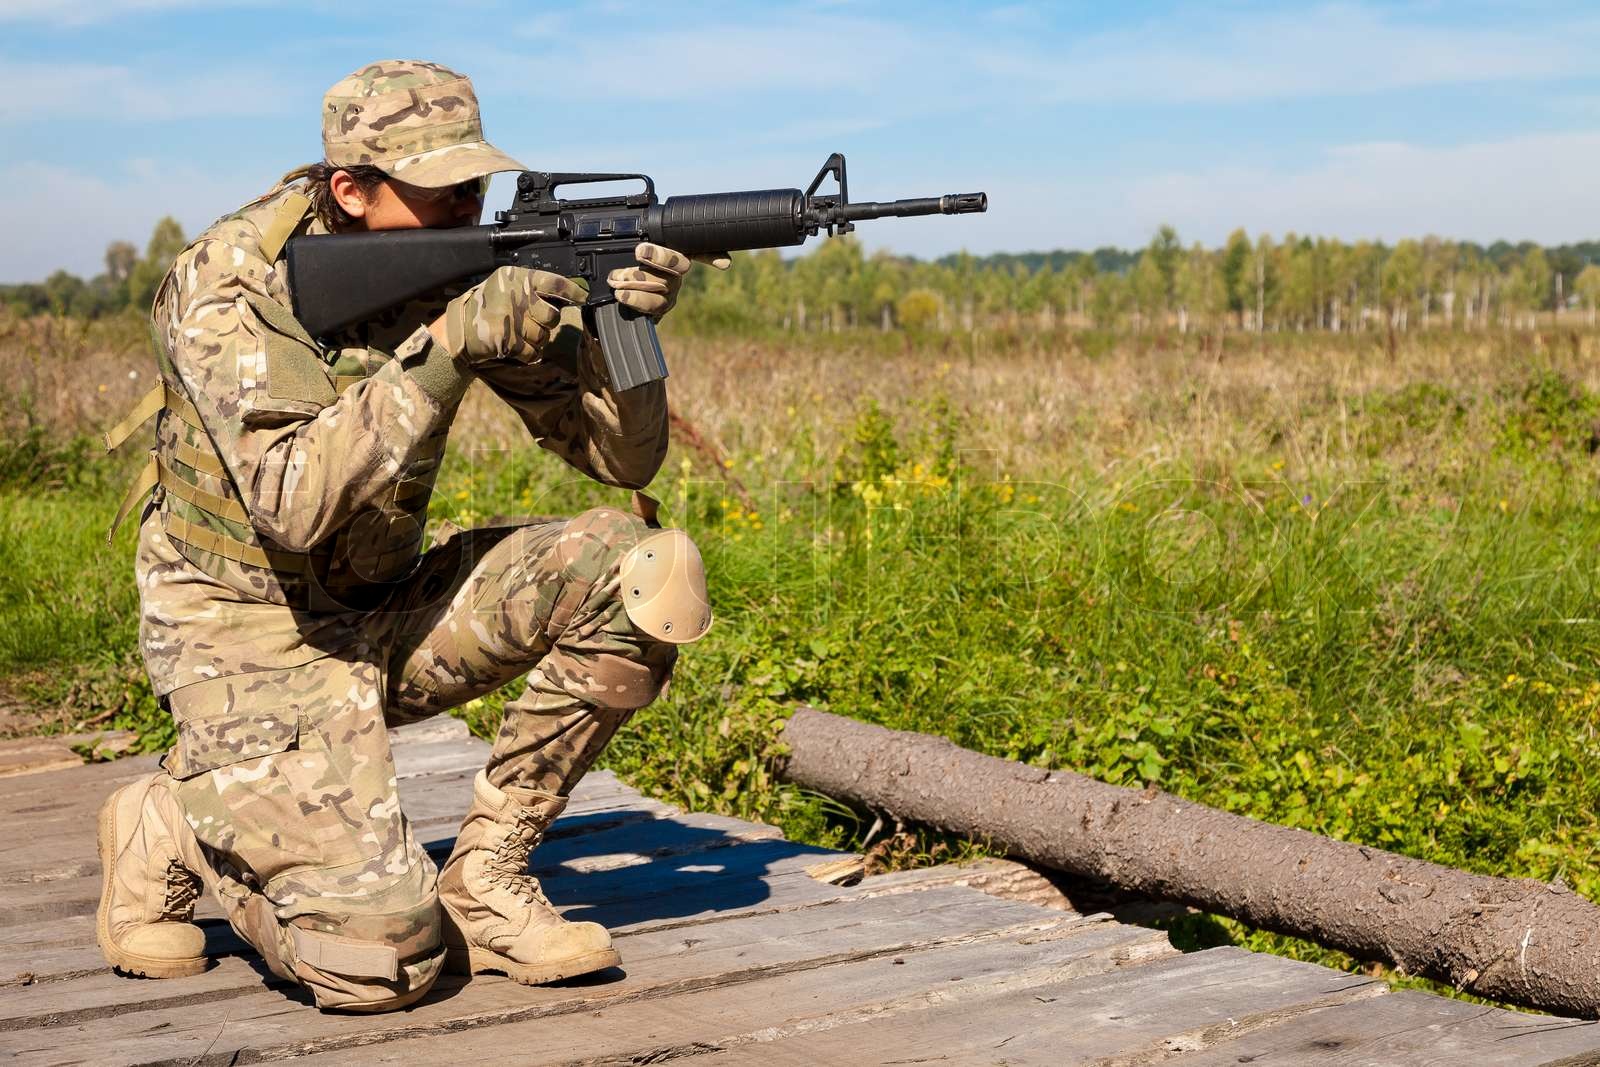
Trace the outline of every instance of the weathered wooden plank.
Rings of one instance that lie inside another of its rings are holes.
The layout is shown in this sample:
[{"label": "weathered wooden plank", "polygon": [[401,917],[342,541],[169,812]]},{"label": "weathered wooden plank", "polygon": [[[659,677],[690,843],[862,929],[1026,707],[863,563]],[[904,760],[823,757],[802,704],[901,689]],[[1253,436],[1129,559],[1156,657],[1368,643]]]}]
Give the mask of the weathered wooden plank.
[{"label": "weathered wooden plank", "polygon": [[94,911],[98,903],[99,877],[79,877],[62,881],[9,887],[0,901],[0,927],[15,924],[51,920]]},{"label": "weathered wooden plank", "polygon": [[[94,939],[94,920],[92,912],[83,913],[0,928],[0,988],[26,981],[49,980],[57,975],[90,972],[105,968]],[[848,891],[818,884],[800,871],[780,870],[766,878],[764,888],[748,896],[761,896],[758,901],[725,910],[730,914],[804,906],[848,895]],[[656,902],[648,897],[639,897],[630,909],[628,901],[612,901],[608,906],[609,929],[619,930],[662,923],[681,925],[697,921],[676,916],[655,919]],[[213,956],[250,951],[231,934],[213,901],[204,897],[197,908],[197,917],[208,932],[208,954]],[[581,899],[583,874],[556,873],[544,879],[545,886],[558,902]],[[578,886],[569,890],[563,883],[568,878],[579,879]]]},{"label": "weathered wooden plank", "polygon": [[[600,901],[588,896],[591,875],[557,870],[543,879],[545,889],[557,906],[569,912],[599,904],[608,928],[615,931],[659,926],[686,926],[718,917],[798,908],[850,895],[849,891],[823,885],[806,876],[803,868],[815,860],[808,854],[796,860],[780,860],[769,873],[762,874],[760,865],[738,865],[728,876],[756,879],[756,885],[744,886],[721,898],[727,907],[702,907],[685,916],[686,902],[665,906],[649,888],[659,884],[653,878],[638,894]],[[94,940],[93,914],[85,913],[0,928],[0,988],[27,980],[48,980],[58,975],[88,973],[105,968]],[[250,952],[221,921],[215,903],[206,898],[196,910],[208,934],[208,954],[214,956]],[[719,882],[698,883],[719,894],[723,892]]]},{"label": "weathered wooden plank", "polygon": [[[815,860],[812,851],[794,852],[788,842],[776,841],[732,847],[706,857],[693,854],[659,859],[646,866],[616,868],[598,873],[572,871],[560,866],[540,877],[548,898],[567,916],[601,922],[614,932],[642,926],[683,925],[724,915],[786,909],[840,898],[841,890],[817,883],[804,874],[804,866]],[[221,922],[207,927],[217,953],[248,952]],[[99,955],[92,938],[92,916],[85,915],[89,936],[67,969],[91,968]],[[9,952],[3,966],[43,973],[24,952],[18,952],[14,963]],[[205,916],[218,914],[214,904],[205,908]],[[715,862],[683,862],[706,858]]]},{"label": "weathered wooden plank", "polygon": [[[0,988],[24,980],[49,980],[56,975],[90,972],[104,968],[94,941],[92,913],[83,912],[65,917],[0,926]],[[842,896],[857,897],[920,891],[943,886],[971,884],[993,895],[1036,903],[1030,896],[1012,897],[1008,892],[996,893],[988,878],[970,879],[971,873],[985,871],[984,864],[968,868],[946,867],[872,877],[855,886],[834,890],[786,872],[773,882],[767,906],[792,907],[797,893],[801,904]],[[577,800],[552,830],[546,847],[536,854],[546,883],[561,898],[567,896],[559,883],[562,878],[582,872],[559,870],[560,864],[546,862],[552,843],[567,837],[610,828],[624,821],[649,821],[671,815],[674,809],[635,796],[636,807],[607,807],[621,801],[602,798],[588,803]],[[204,896],[197,907],[197,917],[212,930],[210,948],[212,956],[250,951],[228,931],[214,902]],[[626,920],[628,916],[613,912],[614,929],[639,925]],[[616,823],[578,816],[607,816]],[[91,862],[89,873],[98,872],[98,862]]]},{"label": "weathered wooden plank", "polygon": [[94,875],[99,867],[92,848],[86,856],[82,850],[85,837],[80,833],[73,836],[58,848],[43,848],[30,857],[30,865],[9,870],[0,869],[0,888],[84,877]]},{"label": "weathered wooden plank", "polygon": [[[0,1030],[22,1028],[42,1020],[92,1008],[110,1014],[116,1009],[145,1011],[154,1010],[157,1001],[173,1000],[173,1006],[214,998],[218,990],[233,990],[233,995],[253,994],[267,984],[286,988],[288,984],[260,973],[247,959],[227,959],[201,976],[158,983],[125,979],[108,971],[48,988],[42,985],[18,989],[0,1002]],[[745,946],[750,938],[737,924],[750,920],[737,917],[705,923],[688,933],[672,932],[656,938],[657,930],[619,932],[617,942],[625,952],[629,971],[661,955],[681,955],[686,948],[704,944]],[[847,910],[826,911],[826,904],[800,915],[792,912],[761,922],[766,932],[798,931],[810,935],[827,925],[856,921]],[[963,929],[975,922],[984,902],[969,895],[955,895],[929,901],[941,914],[933,920],[935,931],[940,922],[956,921]],[[1039,920],[1039,916],[1020,911],[998,912],[982,912],[1000,926],[1009,921]],[[915,912],[913,908],[873,906],[860,914],[868,917],[901,916]]]},{"label": "weathered wooden plank", "polygon": [[118,785],[156,770],[159,756],[145,755],[71,768],[0,779],[0,817],[32,816],[49,814],[82,802],[83,793],[91,791],[102,798]]},{"label": "weathered wooden plank", "polygon": [[[53,879],[91,876],[97,869],[93,843],[96,812],[104,798],[120,781],[75,790],[76,799],[53,815],[29,816],[29,834],[0,841],[0,887]],[[470,767],[453,769],[445,765],[400,780],[402,803],[420,840],[427,842],[451,841],[470,800],[472,778],[483,762],[478,758]],[[642,797],[609,772],[594,772],[578,784],[568,809],[570,819],[596,811],[632,807],[665,815],[675,810]],[[487,753],[487,747],[474,740],[470,743]],[[410,751],[425,751],[419,744]]]},{"label": "weathered wooden plank", "polygon": [[[47,872],[58,864],[83,859],[83,842],[90,842],[88,853],[92,861],[95,815],[104,796],[96,794],[69,816],[28,823],[28,832],[0,845],[0,886],[38,880],[34,872]],[[422,828],[431,832],[438,826],[457,826],[471,800],[471,773],[454,772],[406,780],[401,783],[402,806],[422,839],[429,840]],[[569,807],[569,818],[595,811],[608,811],[629,807],[665,814],[675,810],[620,786],[614,789],[589,791],[575,795]]]},{"label": "weathered wooden plank", "polygon": [[[615,928],[644,922],[663,908],[688,907],[693,901],[667,902],[661,896],[697,889],[722,866],[725,852],[760,841],[780,847],[736,866],[749,879],[738,894],[720,880],[713,890],[730,907],[748,907],[798,895],[809,900],[831,898],[837,892],[793,875],[792,864],[785,867],[792,885],[766,885],[760,880],[761,860],[812,856],[817,851],[783,842],[775,829],[712,815],[660,816],[672,809],[633,797],[633,808],[591,810],[575,804],[578,814],[559,819],[548,840],[535,853],[533,866],[551,900],[562,908],[602,909],[608,926]],[[16,983],[23,974],[36,979],[97,968],[100,956],[94,944],[91,916],[97,906],[100,883],[97,864],[93,876],[11,887],[0,910],[0,940],[0,986]],[[214,954],[247,951],[223,924],[207,931],[215,935],[208,946]],[[447,837],[430,850],[442,862],[455,833],[453,820]],[[207,898],[196,911],[199,917],[219,916],[216,905]],[[624,877],[597,880],[601,870]],[[22,928],[22,935],[12,936],[11,927]]]},{"label": "weathered wooden plank", "polygon": [[1411,1067],[1467,1064],[1500,1067],[1531,1067],[1586,1054],[1600,1054],[1600,1023],[1519,1013],[1407,991],[1366,1003],[1343,1005],[1318,1013],[1303,1015],[1175,1061],[1183,1067],[1217,1067],[1242,1063],[1280,1067],[1339,1067],[1403,1063]]},{"label": "weathered wooden plank", "polygon": [[66,769],[83,765],[83,758],[66,743],[49,737],[29,737],[0,741],[0,778]]},{"label": "weathered wooden plank", "polygon": [[[561,987],[524,988],[500,979],[479,978],[463,991],[455,985],[406,1013],[376,1017],[323,1016],[297,1004],[302,994],[256,989],[202,989],[191,979],[158,983],[185,1001],[176,1005],[149,998],[108,1010],[95,994],[100,981],[89,978],[54,992],[56,1007],[34,1017],[9,1019],[0,1029],[0,1054],[10,1052],[22,1063],[134,1063],[206,1053],[226,1059],[242,1049],[258,1050],[319,1040],[369,1041],[371,1035],[490,1024],[535,1016],[595,1010],[611,1003],[757,979],[777,973],[883,956],[899,956],[953,943],[1056,934],[1067,937],[1093,927],[1120,944],[1148,943],[1158,935],[1001,902],[970,891],[951,889],[917,898],[891,897],[705,922],[689,928],[675,925],[617,938],[626,963],[624,976]],[[199,1014],[190,1005],[213,993],[214,1006]],[[62,1009],[69,996],[78,1008]]]},{"label": "weathered wooden plank", "polygon": [[[26,884],[30,882],[83,875],[97,864],[94,853],[95,816],[103,797],[96,793],[69,816],[28,823],[28,833],[0,842],[0,886]],[[463,771],[401,781],[402,804],[420,841],[453,840],[455,830],[470,803],[472,775]],[[614,811],[627,808],[664,815],[676,810],[646,798],[619,784],[613,789],[591,790],[575,795],[568,809],[567,820],[599,811]]]},{"label": "weathered wooden plank", "polygon": [[1119,1063],[1157,1063],[1180,1047],[1195,1047],[1214,1031],[1234,1032],[1283,1018],[1385,993],[1382,983],[1292,961],[1224,948],[1153,961],[1141,967],[1035,986],[965,1007],[935,993],[885,1018],[871,1015],[842,1025],[777,1035],[776,1040],[745,1044],[718,1056],[717,1063],[774,1065],[852,1062],[1058,1064]]},{"label": "weathered wooden plank", "polygon": [[937,886],[952,885],[969,886],[1003,899],[1017,900],[1063,911],[1076,911],[1066,894],[1045,874],[1025,864],[1012,860],[992,858],[966,865],[950,864],[872,876],[858,883],[860,893],[883,894],[920,891]]},{"label": "weathered wooden plank", "polygon": [[[443,1062],[493,1055],[493,1049],[536,1048],[538,1063],[655,1063],[827,1029],[865,1019],[882,1020],[903,1011],[920,1011],[925,1000],[940,1000],[943,1009],[979,1014],[988,998],[1144,963],[1176,952],[1158,935],[1108,923],[1086,923],[1066,937],[1018,936],[967,940],[894,956],[842,961],[829,966],[771,973],[757,980],[690,989],[681,993],[611,1003],[595,1010],[383,1042],[362,1047],[328,1047],[323,1041],[273,1052],[273,1056],[311,1052],[302,1062],[314,1065]],[[877,1062],[869,1053],[852,1062]]]},{"label": "weathered wooden plank", "polygon": [[[537,850],[533,858],[533,871],[542,878],[562,874],[587,873],[649,864],[652,858],[687,857],[756,840],[769,840],[779,836],[775,829],[710,815],[630,820],[618,817],[614,812],[581,812],[557,821],[562,830]],[[97,908],[101,884],[97,865],[75,876],[10,885],[0,905],[0,927],[88,912]],[[453,844],[458,819],[452,817],[434,827],[439,833],[418,833],[434,862],[443,862]],[[93,856],[93,837],[82,837],[81,848]],[[790,851],[827,854],[791,844]],[[68,872],[86,870],[81,860]],[[695,867],[687,862],[677,866]]]},{"label": "weathered wooden plank", "polygon": [[466,723],[449,715],[442,714],[419,722],[393,728],[389,731],[392,747],[398,749],[416,744],[443,741],[463,741],[474,740]]},{"label": "weathered wooden plank", "polygon": [[[81,810],[93,811],[104,796],[117,786],[156,769],[157,756],[151,755],[8,779],[0,779],[0,815],[28,815],[40,819],[73,817]],[[462,772],[467,780],[485,765],[490,746],[468,735],[465,725],[456,720],[443,718],[389,732],[399,780]],[[575,791],[576,798],[628,789],[608,771],[591,772]]]},{"label": "weathered wooden plank", "polygon": [[[781,841],[781,833],[774,828],[713,815],[674,815],[670,809],[635,798],[631,808],[588,810],[560,819],[543,845],[534,853],[532,868],[558,903],[568,895],[564,881],[576,876],[673,860],[692,868],[691,857],[758,841]],[[10,925],[30,924],[92,912],[97,906],[101,884],[97,862],[68,869],[77,876],[32,881],[11,886],[0,909],[0,934]],[[448,834],[425,845],[435,861],[442,864],[453,844],[458,819],[453,816],[439,826]],[[616,898],[601,896],[585,901],[592,904]]]},{"label": "weathered wooden plank", "polygon": [[[32,870],[0,869],[0,886],[9,887],[3,899],[13,908],[53,898],[66,904],[39,908],[31,918],[26,914],[9,916],[23,921],[0,925],[0,988],[26,981],[49,980],[58,975],[91,972],[104,967],[94,943],[92,912],[99,893],[99,866],[94,854],[92,818],[75,823],[74,833],[64,841],[46,843],[57,851],[40,859]],[[672,816],[674,809],[641,797],[609,772],[593,772],[576,787],[566,815],[550,831],[551,842],[622,825]],[[401,791],[408,811],[421,811],[424,817],[413,821],[414,831],[438,853],[448,849],[470,796],[472,771],[445,773],[402,780]],[[212,923],[212,954],[247,951],[223,924]],[[17,886],[74,882],[45,888],[31,901],[22,900]],[[196,913],[202,919],[219,918],[220,912],[210,898],[202,898]],[[98,807],[100,797],[91,789],[85,806],[91,810]],[[403,762],[408,747],[396,746]]]},{"label": "weathered wooden plank", "polygon": [[[56,805],[53,813],[28,816],[29,834],[0,842],[0,886],[23,885],[33,882],[94,875],[97,868],[93,844],[95,815],[105,795],[124,780],[132,781],[138,775],[125,775],[115,781],[92,783],[73,791],[73,802]],[[453,830],[470,802],[472,777],[480,767],[488,747],[474,739],[466,742],[477,751],[465,768],[458,756],[439,760],[425,768],[409,759],[414,753],[431,758],[462,748],[462,742],[416,743],[396,747],[398,763],[415,771],[400,781],[401,800],[422,841],[453,840]],[[672,809],[641,798],[609,772],[595,772],[578,785],[569,809],[575,817],[597,808],[616,808],[618,801],[635,800],[638,806],[665,813]],[[20,908],[23,897],[8,893],[8,904]]]}]

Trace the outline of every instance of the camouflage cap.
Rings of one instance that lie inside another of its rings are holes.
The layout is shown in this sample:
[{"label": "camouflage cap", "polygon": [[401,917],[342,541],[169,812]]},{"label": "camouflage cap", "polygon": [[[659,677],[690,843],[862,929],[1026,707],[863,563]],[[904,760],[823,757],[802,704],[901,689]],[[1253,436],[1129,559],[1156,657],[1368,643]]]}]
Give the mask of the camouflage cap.
[{"label": "camouflage cap", "polygon": [[326,161],[337,166],[369,164],[406,183],[426,188],[437,188],[499,172],[527,169],[484,140],[478,102],[467,77],[434,63],[408,60],[385,60],[368,65],[335,84],[325,96],[323,107],[323,138]]}]

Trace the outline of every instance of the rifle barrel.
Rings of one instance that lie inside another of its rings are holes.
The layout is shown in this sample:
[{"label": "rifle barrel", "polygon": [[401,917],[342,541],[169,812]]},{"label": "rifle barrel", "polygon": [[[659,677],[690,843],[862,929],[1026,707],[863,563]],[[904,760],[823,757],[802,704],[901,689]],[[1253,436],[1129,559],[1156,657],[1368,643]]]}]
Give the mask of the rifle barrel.
[{"label": "rifle barrel", "polygon": [[890,202],[867,202],[849,203],[835,208],[835,217],[841,221],[851,222],[886,217],[905,217],[938,214],[960,214],[985,212],[987,207],[987,197],[984,192],[953,194],[937,197],[903,199]]}]

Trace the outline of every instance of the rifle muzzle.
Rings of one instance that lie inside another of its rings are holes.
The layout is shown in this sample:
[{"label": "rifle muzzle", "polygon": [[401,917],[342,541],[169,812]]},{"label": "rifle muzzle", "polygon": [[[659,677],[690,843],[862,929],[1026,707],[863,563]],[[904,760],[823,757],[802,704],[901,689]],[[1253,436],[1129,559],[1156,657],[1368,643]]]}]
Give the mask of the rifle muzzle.
[{"label": "rifle muzzle", "polygon": [[938,197],[903,199],[890,202],[857,202],[829,207],[833,221],[854,222],[886,217],[906,217],[939,214],[983,213],[987,207],[987,193],[977,193],[949,194]]}]

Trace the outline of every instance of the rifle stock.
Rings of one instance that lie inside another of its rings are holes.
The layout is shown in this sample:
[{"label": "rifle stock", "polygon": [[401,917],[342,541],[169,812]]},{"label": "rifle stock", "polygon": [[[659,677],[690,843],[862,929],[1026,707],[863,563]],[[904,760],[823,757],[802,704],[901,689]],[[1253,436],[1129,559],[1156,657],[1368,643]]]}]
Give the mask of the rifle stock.
[{"label": "rifle stock", "polygon": [[286,253],[295,316],[313,337],[324,337],[357,322],[364,321],[397,304],[435,291],[448,283],[487,274],[497,266],[488,227],[404,230],[299,237],[288,242]]}]

